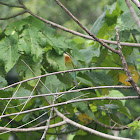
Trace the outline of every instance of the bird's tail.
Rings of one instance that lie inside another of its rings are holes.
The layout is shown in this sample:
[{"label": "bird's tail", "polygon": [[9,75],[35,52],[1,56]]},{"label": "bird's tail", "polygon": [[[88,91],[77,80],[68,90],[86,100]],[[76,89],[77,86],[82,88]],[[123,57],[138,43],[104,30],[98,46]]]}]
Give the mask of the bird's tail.
[{"label": "bird's tail", "polygon": [[78,88],[78,83],[76,78],[75,77],[74,82],[76,87]]},{"label": "bird's tail", "polygon": [[74,80],[75,86],[78,87],[78,83],[76,77],[76,72],[74,72],[73,71],[72,76]]}]

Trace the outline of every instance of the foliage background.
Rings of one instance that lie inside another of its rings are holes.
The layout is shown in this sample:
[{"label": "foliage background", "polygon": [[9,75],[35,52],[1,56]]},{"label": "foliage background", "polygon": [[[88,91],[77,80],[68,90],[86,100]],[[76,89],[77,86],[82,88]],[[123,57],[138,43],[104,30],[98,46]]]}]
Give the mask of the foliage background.
[{"label": "foliage background", "polygon": [[[58,71],[66,70],[64,60],[63,51],[67,51],[72,57],[76,68],[91,67],[122,67],[122,66],[119,56],[109,51],[98,43],[94,41],[84,39],[54,28],[45,24],[37,19],[25,14],[25,15],[8,20],[0,21],[1,30],[0,39],[0,71],[1,83],[0,87],[3,87],[21,80],[27,79],[35,76],[25,65],[22,61],[23,60],[30,66],[37,75]],[[87,28],[99,38],[111,40],[116,40],[115,33],[115,27],[118,26],[120,31],[119,35],[122,42],[140,42],[139,36],[140,32],[127,7],[121,0],[115,1],[107,1],[88,0],[87,2],[80,0],[75,1],[63,1],[63,3]],[[77,122],[104,133],[112,134],[114,132],[90,121],[95,117],[101,122],[107,125],[113,125],[114,123],[110,121],[112,119],[116,122],[122,125],[127,125],[140,115],[139,106],[139,100],[117,101],[110,101],[106,101],[82,102],[70,104],[64,106],[69,113],[68,117]],[[74,23],[64,11],[52,0],[48,1],[26,0],[24,2],[29,9],[44,18],[55,22],[71,29],[84,33],[84,31]],[[87,71],[77,72],[77,78],[80,83],[79,88],[84,88],[92,86],[123,85],[128,85],[121,79],[126,79],[121,71],[103,70],[98,70],[94,71]],[[117,90],[99,89],[101,90],[91,90],[62,96],[58,102],[66,101],[82,95],[88,92],[89,94],[85,97],[119,96],[120,97],[137,95],[134,90],[123,89]],[[59,75],[42,78],[42,80],[52,92],[69,90],[73,85],[73,80],[69,74],[61,74]],[[67,135],[69,139],[91,139],[98,137],[81,130],[78,130],[71,134],[54,135],[56,132],[61,133],[69,132],[76,129],[72,126],[68,125],[69,126],[63,126],[56,129],[49,129],[47,138],[52,139],[64,139]],[[140,84],[138,71],[140,71],[140,49],[133,47],[123,46],[123,51],[126,59],[135,77],[136,83]],[[7,133],[0,136],[1,139],[7,139],[11,137],[14,139],[39,139],[43,132],[29,132],[27,133]],[[25,123],[30,121],[48,110],[44,110],[40,111],[18,116],[13,122],[8,125],[10,127],[17,127]],[[134,123],[131,129],[124,130],[118,133],[118,136],[139,139],[139,123]],[[37,80],[23,83],[16,95],[17,96],[29,96],[36,84]],[[46,101],[42,98],[33,99],[26,105],[25,110],[39,107],[47,105]],[[11,14],[11,15],[20,11],[20,9],[6,7],[7,6],[0,6],[1,17],[5,17]],[[4,91],[0,91],[1,97],[9,97],[17,90],[18,86]],[[18,111],[23,107],[21,106],[14,108],[7,108],[5,112],[7,114]],[[28,127],[33,126],[49,117],[48,113],[36,122],[32,123]],[[17,100],[11,102],[9,106],[13,106],[21,104],[26,100]],[[3,127],[12,117],[3,118],[0,124]],[[1,114],[7,103],[7,101],[0,101]],[[40,83],[38,86],[43,93],[49,93]],[[51,120],[51,124],[61,121],[60,117],[56,117],[55,120]],[[10,0],[6,3],[16,4],[18,2],[14,0]],[[139,14],[139,10],[134,5],[136,13]],[[109,45],[114,48],[117,49],[117,45]],[[64,113],[61,107],[56,108]],[[33,94],[39,94],[38,89]],[[52,102],[52,97],[48,99]]]}]

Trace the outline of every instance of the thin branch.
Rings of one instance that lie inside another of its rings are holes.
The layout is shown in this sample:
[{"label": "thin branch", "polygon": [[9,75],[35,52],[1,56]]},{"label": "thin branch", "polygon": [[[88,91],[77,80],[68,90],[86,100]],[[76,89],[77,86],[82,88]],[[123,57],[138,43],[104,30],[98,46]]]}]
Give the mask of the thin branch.
[{"label": "thin branch", "polygon": [[[37,75],[36,74],[27,63],[23,60],[21,60],[28,68],[36,77]],[[41,79],[40,78],[40,82],[47,90],[48,91],[51,93],[50,89],[43,83]]]},{"label": "thin branch", "polygon": [[[33,16],[39,19],[44,22],[44,23],[49,24],[60,29],[73,34],[74,35],[76,35],[82,37],[86,39],[94,40],[94,41],[96,40],[92,37],[88,35],[85,35],[76,31],[72,30],[60,25],[45,19],[39,16],[28,10],[27,12]],[[124,42],[120,42],[122,46],[129,46],[136,47],[140,47],[140,44],[138,43],[132,43]],[[105,42],[106,43],[117,45],[117,42],[116,41],[112,41],[103,39],[99,39]]]},{"label": "thin branch", "polygon": [[125,0],[126,3],[135,21],[139,28],[140,28],[140,21],[136,13],[135,12],[135,11],[131,5],[129,0]]},{"label": "thin branch", "polygon": [[[101,132],[99,132],[95,130],[82,125],[75,122],[71,120],[65,116],[54,107],[54,109],[58,116],[60,117],[66,122],[82,130],[86,131],[90,133],[98,136],[101,137],[109,139],[113,139],[117,140],[115,139],[119,140],[117,139],[122,140],[131,140],[129,139],[119,137],[111,136],[107,134],[105,134]],[[50,101],[45,97],[44,97],[50,105],[51,105]]]},{"label": "thin branch", "polygon": [[139,0],[130,0],[137,6],[140,10],[140,4]]},{"label": "thin branch", "polygon": [[[21,128],[23,129],[19,128],[10,128],[4,127],[0,127],[0,131],[4,131],[17,132],[23,132],[36,131],[44,130],[46,126],[41,126],[41,127],[27,128]],[[63,121],[55,124],[49,125],[49,128],[53,128],[61,126],[67,124],[65,123],[67,122]]]},{"label": "thin branch", "polygon": [[[12,120],[7,123],[4,127],[5,127],[9,124],[17,117],[18,117],[19,114],[20,116],[20,111],[21,113],[24,109],[27,103],[28,103],[31,98],[31,97],[35,90],[39,82],[39,79],[41,78],[39,78],[31,93],[29,97],[26,101],[24,105],[19,112],[18,111],[16,115],[13,119],[12,117]],[[0,117],[1,119],[1,115]]]},{"label": "thin branch", "polygon": [[[11,99],[16,99],[14,100],[21,99],[26,99],[30,97],[31,98],[37,98],[47,96],[62,95],[72,93],[84,91],[96,89],[109,89],[107,88],[112,89],[112,88],[115,89],[132,89],[132,86],[127,86],[118,85],[114,86],[101,86],[91,87],[78,89],[61,92],[55,93],[49,93],[36,95],[30,96],[18,97],[14,97]],[[12,98],[10,97],[6,97],[8,98],[0,98],[0,100],[9,100]]]},{"label": "thin branch", "polygon": [[[61,4],[58,0],[55,1],[62,6],[66,11],[79,25],[81,27],[91,36],[96,40],[94,41],[97,41],[102,45],[109,49],[110,50],[115,53],[117,53],[117,50],[116,50],[112,48],[108,45],[103,42],[103,41],[99,39],[85,28],[72,14]],[[19,2],[27,12],[38,18],[36,14],[33,13],[26,7],[22,1],[23,0],[18,0]],[[39,19],[44,19],[40,17]]]},{"label": "thin branch", "polygon": [[96,119],[93,120],[99,125],[105,128],[113,130],[122,130],[130,128],[127,126],[117,127],[111,126],[104,124]]},{"label": "thin branch", "polygon": [[23,6],[21,5],[15,5],[9,4],[2,2],[0,2],[1,5],[4,5],[10,7],[23,8]]},{"label": "thin branch", "polygon": [[[49,127],[50,123],[53,113],[54,107],[52,107],[50,112],[50,116],[48,120],[47,121],[46,126],[44,130],[44,132],[40,140],[44,140],[46,136],[47,131]],[[56,104],[55,103],[55,101],[56,99],[54,95],[54,99],[52,105]]]},{"label": "thin branch", "polygon": [[125,70],[127,77],[128,75],[128,80],[127,81],[131,83],[132,87],[135,89],[139,96],[140,96],[140,89],[136,83],[135,82],[129,69],[128,70],[128,66],[124,56],[122,50],[120,43],[119,35],[118,32],[118,28],[116,28],[116,35],[118,46],[119,52],[118,50],[120,58],[122,62],[123,68],[124,66],[124,72]]},{"label": "thin branch", "polygon": [[78,128],[90,133],[95,135],[101,137],[114,140],[131,140],[133,139],[118,137],[114,136],[103,133],[95,130],[82,125],[75,122],[66,117],[61,113],[57,110],[55,110],[58,116],[61,116],[59,117],[63,118],[63,120],[72,125]]},{"label": "thin branch", "polygon": [[102,100],[127,100],[140,99],[140,97],[138,96],[128,96],[126,97],[96,97],[92,98],[80,99],[69,101],[59,103],[52,105],[41,107],[37,108],[24,111],[15,113],[8,114],[0,116],[1,118],[17,115],[18,114],[19,115],[28,113],[41,110],[47,109],[53,107],[64,105],[70,104],[71,103],[82,102],[87,101]]},{"label": "thin branch", "polygon": [[26,13],[25,9],[24,11],[23,11],[11,16],[3,18],[0,18],[0,20],[4,20],[8,19],[13,18]]},{"label": "thin branch", "polygon": [[[39,19],[47,24],[49,24],[53,26],[63,30],[67,32],[72,33],[74,35],[76,35],[82,37],[86,39],[94,40],[94,41],[96,40],[92,37],[88,35],[85,35],[81,33],[75,31],[67,28],[55,23],[45,19],[35,14],[28,9],[28,11],[26,6],[26,12],[27,12],[33,16]],[[125,46],[140,47],[140,44],[138,43],[131,43],[125,42],[121,42],[119,43],[123,46]],[[117,45],[117,42],[115,41],[107,40],[103,39],[99,39],[106,43]],[[12,7],[24,8],[25,10],[25,7],[21,6],[23,5],[19,6],[11,5],[11,7]],[[6,3],[1,2],[0,3],[3,3],[3,6],[5,4],[6,6]]]},{"label": "thin branch", "polygon": [[[33,127],[34,128],[38,126],[40,126],[44,124],[46,124],[47,120],[43,120],[45,121],[42,121],[39,123],[31,127]],[[57,117],[56,113],[51,119],[55,119],[53,118]]]},{"label": "thin branch", "polygon": [[[0,127],[0,131],[4,131],[15,132],[22,132],[37,131],[44,130],[45,128],[45,126],[40,126],[42,127],[38,127],[24,128],[20,129],[22,128],[14,128]],[[60,122],[55,124],[49,125],[49,128],[53,128],[61,126],[66,124],[66,122],[64,121]],[[79,130],[80,129],[76,129],[74,130],[69,132],[55,133],[54,133],[54,135],[58,135],[65,134]],[[140,118],[139,116],[136,120],[139,120]],[[53,133],[46,133],[49,134],[53,134]]]},{"label": "thin branch", "polygon": [[[16,129],[22,128],[23,127],[37,120],[49,112],[50,110],[42,114],[38,117],[22,125],[15,128]],[[0,134],[1,135],[12,131],[9,130],[7,130],[1,133]],[[5,128],[6,128],[6,127],[5,126]]]},{"label": "thin branch", "polygon": [[14,97],[18,91],[21,85],[22,84],[20,84],[13,95],[12,96],[11,98],[6,105],[2,113],[2,116],[5,112],[5,111],[10,103],[11,101]]},{"label": "thin branch", "polygon": [[44,77],[53,75],[66,73],[71,72],[78,71],[93,70],[123,70],[123,68],[117,67],[88,67],[90,68],[85,68],[73,69],[65,71],[62,71],[50,73],[42,75],[27,79],[28,80],[24,80],[10,85],[2,88],[0,88],[0,90],[4,90],[19,84],[22,83],[23,83],[33,80]]},{"label": "thin branch", "polygon": [[88,30],[85,26],[81,24],[77,18],[64,6],[59,0],[55,0],[58,5],[73,19],[85,32],[95,39],[95,41],[99,42],[100,44],[108,49],[113,52],[118,54],[118,51],[106,44],[101,40],[98,38],[93,34],[89,31]]}]

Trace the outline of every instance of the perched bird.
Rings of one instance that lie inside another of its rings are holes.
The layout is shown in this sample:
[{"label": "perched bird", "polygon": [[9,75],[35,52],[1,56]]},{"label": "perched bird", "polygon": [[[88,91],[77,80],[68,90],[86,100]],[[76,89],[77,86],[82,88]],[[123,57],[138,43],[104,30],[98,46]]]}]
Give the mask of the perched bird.
[{"label": "perched bird", "polygon": [[[69,69],[74,69],[74,65],[71,57],[70,58],[70,54],[69,56],[66,52],[64,55],[65,55],[65,65],[69,71]],[[76,77],[76,72],[72,72],[71,75],[73,77],[74,81],[76,87],[78,87],[78,83]]]}]

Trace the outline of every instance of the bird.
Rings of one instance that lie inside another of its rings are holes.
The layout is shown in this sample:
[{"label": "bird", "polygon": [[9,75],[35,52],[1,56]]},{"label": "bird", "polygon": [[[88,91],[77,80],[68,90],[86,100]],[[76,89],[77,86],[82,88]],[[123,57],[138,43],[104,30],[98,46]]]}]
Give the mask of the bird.
[{"label": "bird", "polygon": [[[65,52],[64,54],[65,56],[65,66],[66,66],[68,70],[73,69],[74,69],[74,64],[70,55]],[[75,86],[78,87],[78,83],[76,77],[76,72],[71,72],[73,73],[70,73],[74,80]]]}]

